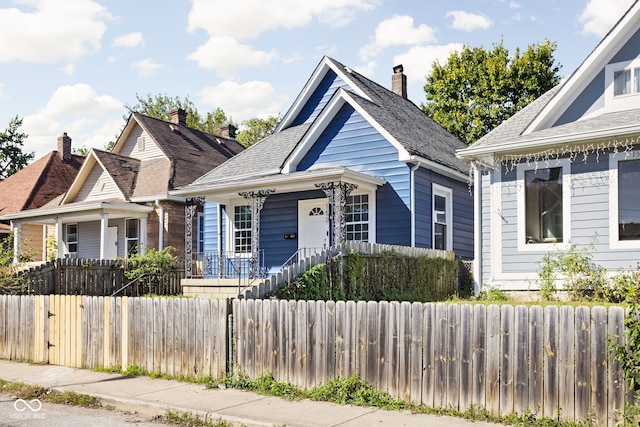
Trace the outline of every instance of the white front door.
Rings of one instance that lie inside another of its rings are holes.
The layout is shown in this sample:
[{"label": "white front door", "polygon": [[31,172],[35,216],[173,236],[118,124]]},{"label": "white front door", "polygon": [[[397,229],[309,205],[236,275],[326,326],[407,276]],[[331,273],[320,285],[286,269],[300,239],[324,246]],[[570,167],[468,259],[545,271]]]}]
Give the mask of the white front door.
[{"label": "white front door", "polygon": [[329,227],[328,204],[327,199],[314,199],[310,200],[302,200],[298,202],[298,248],[305,250],[309,249],[311,253],[315,253],[317,249],[323,248],[329,246]]},{"label": "white front door", "polygon": [[112,259],[117,257],[118,253],[117,254],[118,226],[112,226],[108,227],[107,234],[105,250],[105,259]]}]

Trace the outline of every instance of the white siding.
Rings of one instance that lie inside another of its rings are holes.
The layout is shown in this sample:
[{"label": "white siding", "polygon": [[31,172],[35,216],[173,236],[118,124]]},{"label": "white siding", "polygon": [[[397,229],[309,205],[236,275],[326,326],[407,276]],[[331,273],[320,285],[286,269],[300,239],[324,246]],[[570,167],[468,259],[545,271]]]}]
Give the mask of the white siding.
[{"label": "white siding", "polygon": [[123,196],[111,178],[102,168],[99,164],[96,164],[91,171],[82,186],[74,200],[75,202],[101,200],[116,199],[123,199]]},{"label": "white siding", "polygon": [[[143,130],[140,126],[136,125],[126,139],[122,147],[117,154],[143,160],[162,158],[167,158],[148,133]],[[138,138],[140,137],[144,138],[144,148],[138,144]]]}]

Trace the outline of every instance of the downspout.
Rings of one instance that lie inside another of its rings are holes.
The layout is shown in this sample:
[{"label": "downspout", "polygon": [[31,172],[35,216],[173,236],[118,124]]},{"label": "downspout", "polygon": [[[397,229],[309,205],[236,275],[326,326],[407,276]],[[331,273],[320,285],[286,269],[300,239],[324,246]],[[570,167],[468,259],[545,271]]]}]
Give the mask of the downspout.
[{"label": "downspout", "polygon": [[416,196],[415,191],[416,187],[415,180],[415,172],[419,167],[419,163],[415,163],[410,169],[411,173],[411,194],[410,198],[411,198],[410,202],[411,228],[411,238],[410,247],[416,247],[415,238],[415,234],[416,226],[415,222],[416,214],[415,212],[416,206],[415,200]]},{"label": "downspout", "polygon": [[159,238],[158,247],[158,251],[162,251],[163,249],[164,233],[164,216],[165,210],[163,206],[161,204],[159,199],[155,199],[155,203],[159,210],[158,217],[159,215],[159,227],[158,231],[159,235],[158,240]]},{"label": "downspout", "polygon": [[472,161],[474,180],[474,257],[473,266],[474,288],[474,295],[479,295],[481,288],[483,271],[482,270],[482,197],[482,174],[479,168],[479,165]]}]

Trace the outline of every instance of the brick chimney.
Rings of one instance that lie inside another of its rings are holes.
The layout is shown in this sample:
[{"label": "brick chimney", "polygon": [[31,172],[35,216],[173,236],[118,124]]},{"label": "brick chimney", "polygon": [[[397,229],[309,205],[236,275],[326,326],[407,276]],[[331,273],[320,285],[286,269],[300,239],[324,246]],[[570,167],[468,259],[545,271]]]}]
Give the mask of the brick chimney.
[{"label": "brick chimney", "polygon": [[225,124],[220,127],[221,132],[221,136],[227,139],[234,139],[236,138],[236,134],[237,128],[231,124]]},{"label": "brick chimney", "polygon": [[67,163],[71,161],[72,157],[71,144],[72,140],[65,131],[62,135],[57,138],[58,146],[58,153],[63,161],[63,162]]},{"label": "brick chimney", "polygon": [[184,126],[186,126],[186,120],[187,114],[185,110],[175,107],[174,107],[169,112],[171,120],[171,123],[178,124]]},{"label": "brick chimney", "polygon": [[407,84],[406,75],[403,74],[403,65],[401,64],[393,67],[392,81],[392,91],[397,94],[401,96],[405,99],[407,99]]}]

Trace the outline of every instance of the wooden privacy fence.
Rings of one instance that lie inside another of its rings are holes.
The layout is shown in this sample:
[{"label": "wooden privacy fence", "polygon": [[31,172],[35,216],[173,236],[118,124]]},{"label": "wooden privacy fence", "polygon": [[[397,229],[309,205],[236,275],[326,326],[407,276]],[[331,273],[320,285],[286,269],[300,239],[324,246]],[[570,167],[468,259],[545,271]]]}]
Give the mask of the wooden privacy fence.
[{"label": "wooden privacy fence", "polygon": [[539,307],[430,303],[234,300],[233,305],[237,367],[253,377],[270,370],[276,379],[309,388],[337,377],[348,377],[355,374],[397,398],[434,407],[450,407],[463,411],[474,405],[485,408],[493,414],[532,413],[567,420],[586,420],[592,416],[602,425],[617,425],[626,400],[626,383],[619,365],[608,352],[607,338],[616,334],[620,343],[624,338],[624,309],[620,308],[553,306]]},{"label": "wooden privacy fence", "polygon": [[159,295],[176,295],[182,293],[180,281],[184,274],[183,268],[170,273],[166,280],[154,281],[148,285],[140,285],[136,282],[130,286],[124,287],[131,281],[124,276],[128,263],[124,260],[102,260],[71,258],[62,258],[19,273],[20,282],[24,283],[24,289],[19,293],[23,294],[46,295],[52,294],[106,296],[114,294],[125,296],[141,296],[151,293]]},{"label": "wooden privacy fence", "polygon": [[224,378],[226,371],[228,342],[227,325],[227,301],[203,299],[103,297],[56,295],[46,296],[16,296],[0,295],[0,358],[14,360],[21,360],[90,369],[98,367],[113,367],[125,369],[134,365],[151,372],[180,376]]},{"label": "wooden privacy fence", "polygon": [[[87,368],[109,365],[125,369],[134,364],[148,371],[177,376],[225,378],[227,363],[255,378],[268,370],[278,379],[308,389],[336,378],[357,375],[397,398],[434,407],[451,407],[463,412],[474,404],[495,414],[532,413],[567,420],[587,420],[593,416],[600,425],[616,425],[627,398],[624,374],[608,352],[608,338],[617,336],[617,342],[624,344],[624,309],[620,307],[557,307],[393,302],[234,300],[230,307],[228,300],[70,296],[0,296],[0,358]],[[228,328],[228,316],[233,312],[233,328]]]}]

